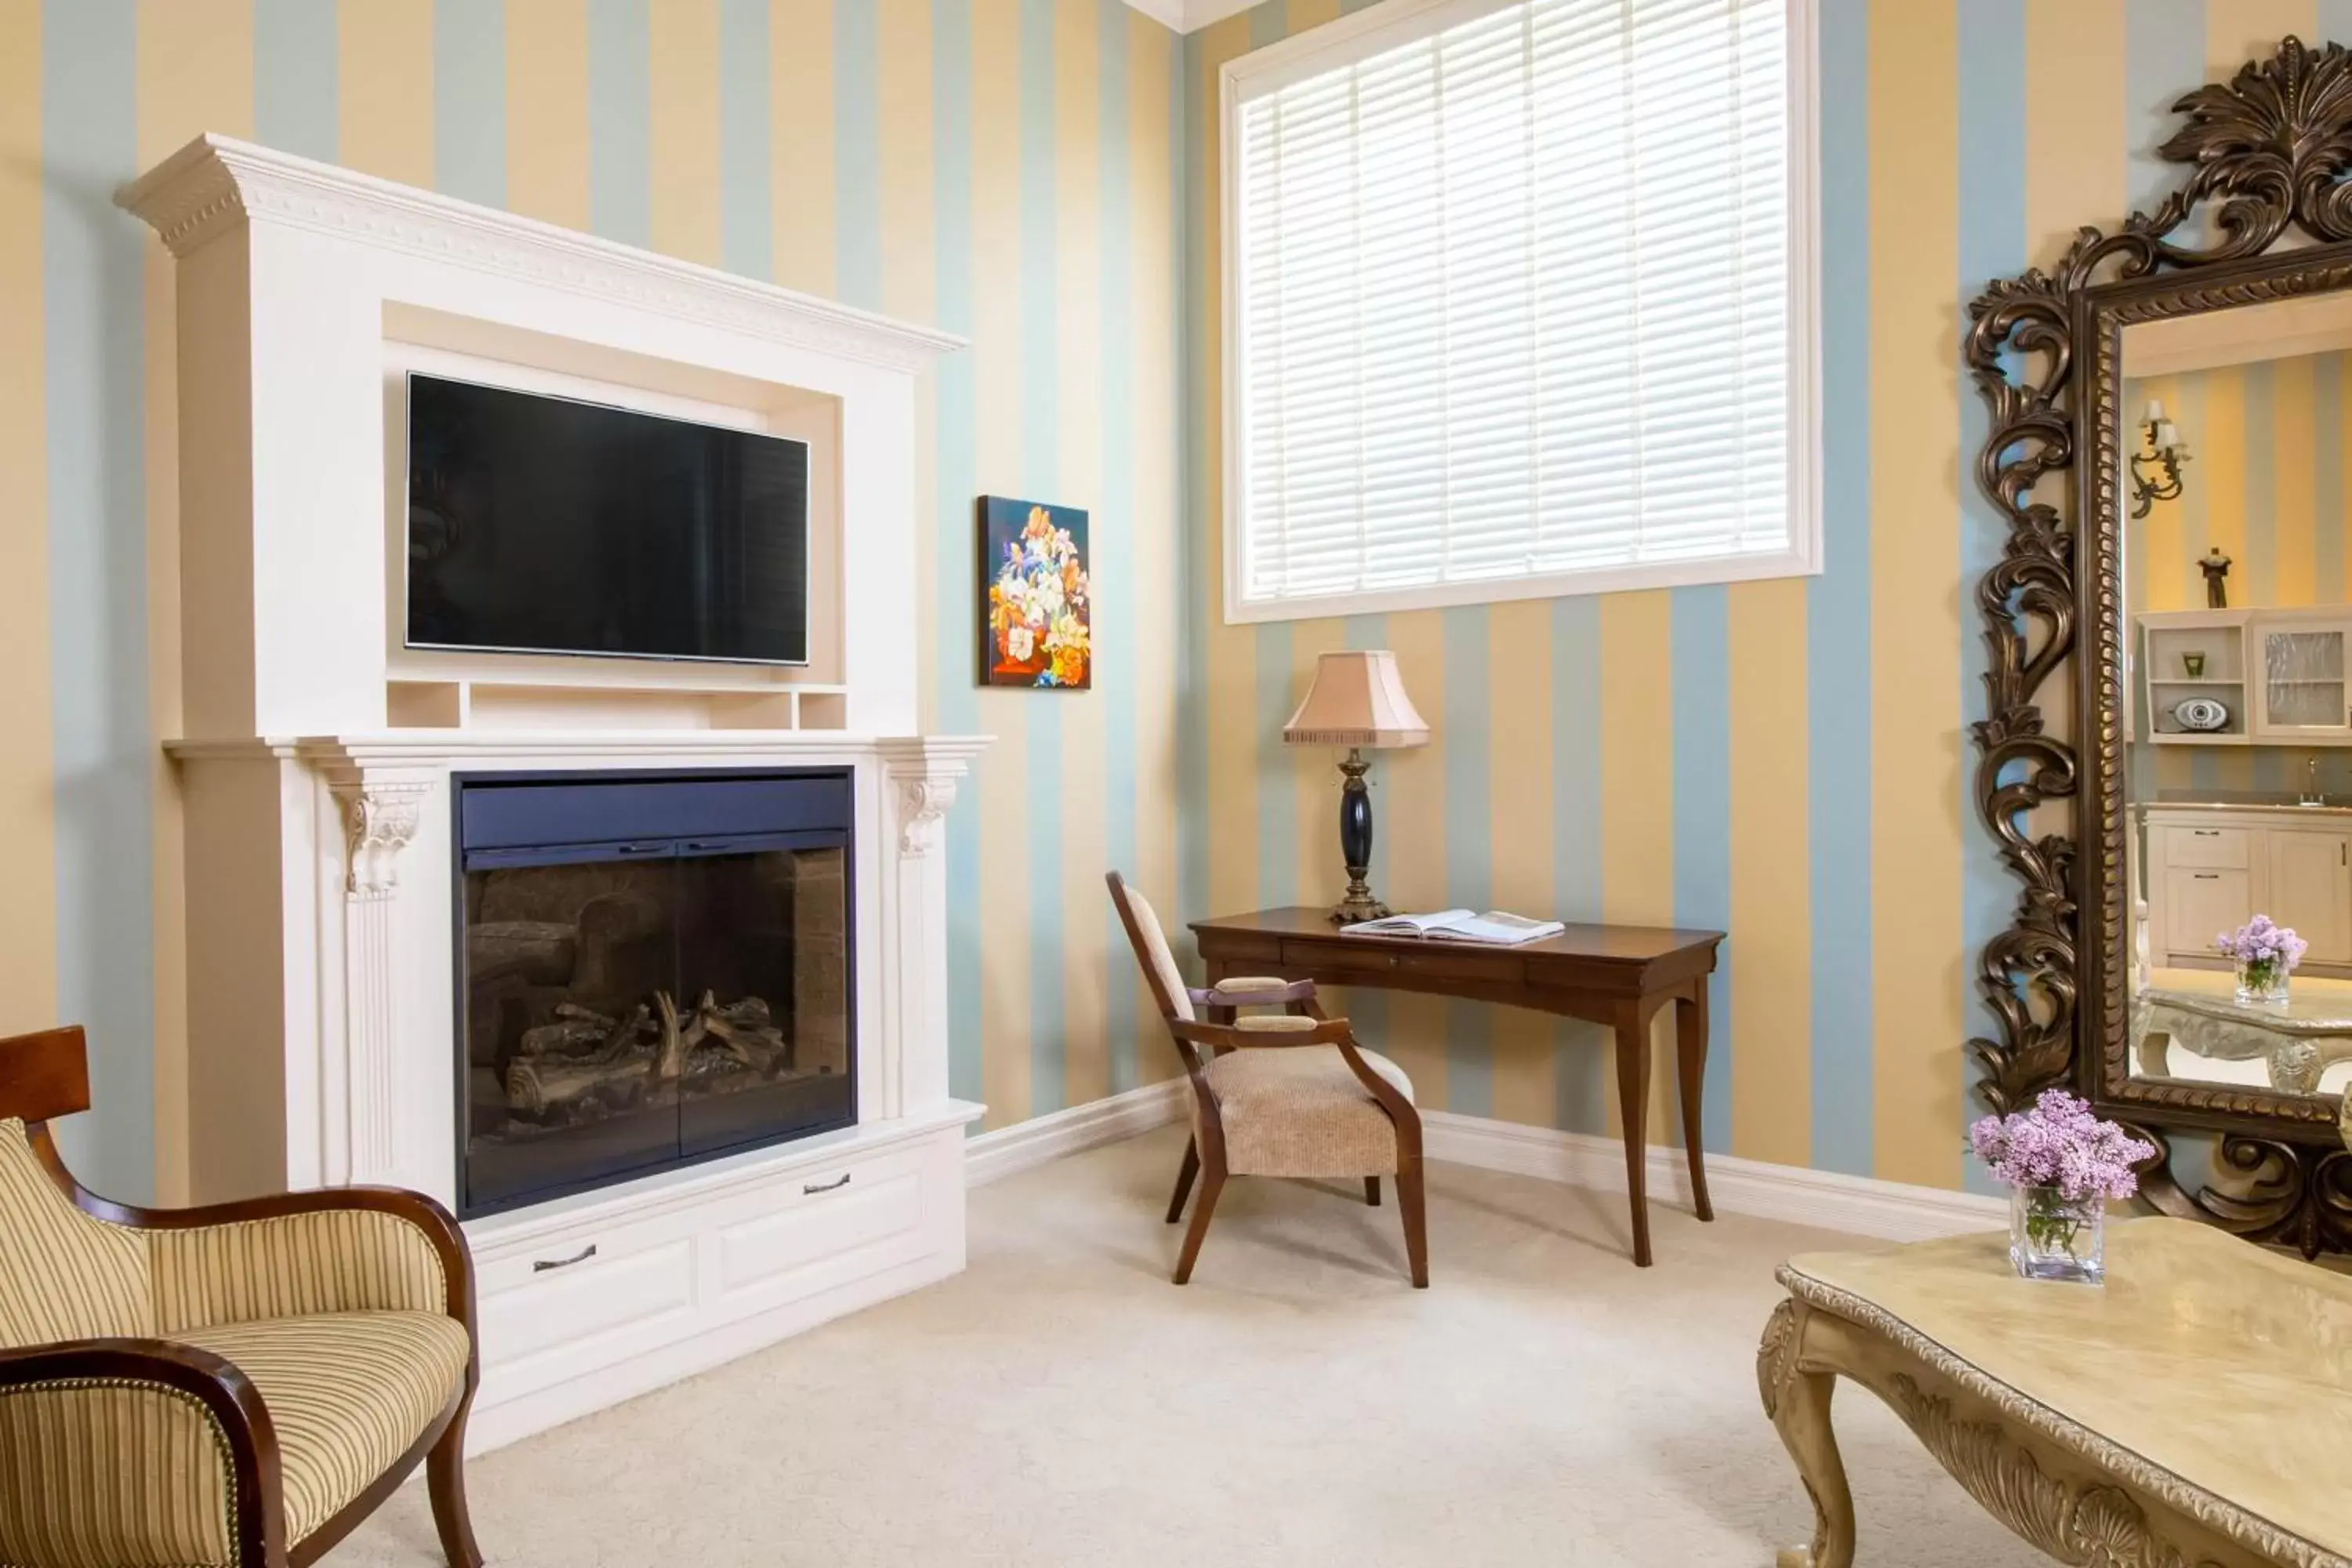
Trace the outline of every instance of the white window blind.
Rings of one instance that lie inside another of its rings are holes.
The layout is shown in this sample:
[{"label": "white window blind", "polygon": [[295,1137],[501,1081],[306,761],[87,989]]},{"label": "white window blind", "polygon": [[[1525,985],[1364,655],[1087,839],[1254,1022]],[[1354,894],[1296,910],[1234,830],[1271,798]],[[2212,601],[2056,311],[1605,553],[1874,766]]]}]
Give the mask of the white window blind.
[{"label": "white window blind", "polygon": [[1812,570],[1818,524],[1799,522],[1811,419],[1793,333],[1806,301],[1792,223],[1792,0],[1528,0],[1496,5],[1400,3],[1405,24],[1365,26],[1319,58],[1311,48],[1255,74],[1239,61],[1228,81],[1230,491],[1228,616],[1241,619]]}]

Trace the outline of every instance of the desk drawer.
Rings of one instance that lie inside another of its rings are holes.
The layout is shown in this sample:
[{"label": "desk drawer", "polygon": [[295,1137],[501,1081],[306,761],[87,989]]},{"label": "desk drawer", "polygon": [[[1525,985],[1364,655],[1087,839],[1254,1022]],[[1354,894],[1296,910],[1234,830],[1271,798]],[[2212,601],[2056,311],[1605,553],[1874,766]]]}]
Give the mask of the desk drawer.
[{"label": "desk drawer", "polygon": [[1336,938],[1324,941],[1297,940],[1282,942],[1279,961],[1286,966],[1307,970],[1355,973],[1370,974],[1394,972],[1399,966],[1399,953],[1383,946]]},{"label": "desk drawer", "polygon": [[2172,826],[2166,829],[2165,857],[2169,866],[2244,869],[2250,867],[2248,829],[2238,827],[2207,827]]},{"label": "desk drawer", "polygon": [[1488,949],[1468,949],[1439,943],[1423,952],[1399,953],[1397,967],[1401,973],[1437,978],[1491,984],[1517,984],[1525,979],[1525,964],[1517,954]]}]

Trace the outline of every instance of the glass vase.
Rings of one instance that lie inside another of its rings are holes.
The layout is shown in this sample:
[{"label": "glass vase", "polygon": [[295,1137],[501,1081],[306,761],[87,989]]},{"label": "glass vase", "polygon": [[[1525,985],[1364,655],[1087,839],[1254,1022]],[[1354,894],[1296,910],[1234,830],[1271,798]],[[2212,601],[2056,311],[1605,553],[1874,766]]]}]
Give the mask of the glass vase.
[{"label": "glass vase", "polygon": [[2236,971],[2236,1000],[2242,1004],[2266,1005],[2284,1005],[2289,995],[2289,973],[2283,959],[2273,958],[2265,960],[2240,960]]},{"label": "glass vase", "polygon": [[2104,1279],[2104,1199],[2097,1196],[2069,1199],[2056,1186],[2013,1187],[2011,1210],[2011,1258],[2019,1275],[2027,1279],[2100,1284]]}]

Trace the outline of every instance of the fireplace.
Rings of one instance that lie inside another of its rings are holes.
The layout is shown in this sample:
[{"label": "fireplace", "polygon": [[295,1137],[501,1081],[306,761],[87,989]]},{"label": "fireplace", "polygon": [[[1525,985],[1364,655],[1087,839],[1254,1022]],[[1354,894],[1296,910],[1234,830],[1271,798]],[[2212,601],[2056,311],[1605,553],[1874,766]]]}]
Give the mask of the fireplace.
[{"label": "fireplace", "polygon": [[856,1122],[852,788],[848,769],[740,773],[458,775],[454,779],[457,865],[457,1194],[462,1215],[487,1214]]}]

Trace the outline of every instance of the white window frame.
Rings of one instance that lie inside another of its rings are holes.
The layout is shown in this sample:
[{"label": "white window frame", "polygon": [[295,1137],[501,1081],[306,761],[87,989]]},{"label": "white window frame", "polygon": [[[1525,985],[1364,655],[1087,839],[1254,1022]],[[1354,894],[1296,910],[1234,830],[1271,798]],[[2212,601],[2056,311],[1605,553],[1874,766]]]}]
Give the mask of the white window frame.
[{"label": "white window frame", "polygon": [[1238,116],[1245,97],[1253,98],[1409,43],[1507,6],[1518,0],[1388,0],[1225,62],[1220,71],[1223,500],[1223,619],[1230,626],[1819,574],[1822,568],[1818,109],[1816,89],[1818,0],[1785,0],[1789,26],[1790,394],[1790,549],[1756,555],[1626,565],[1290,599],[1246,599],[1241,532],[1247,501],[1242,388],[1246,384],[1240,284]]}]

